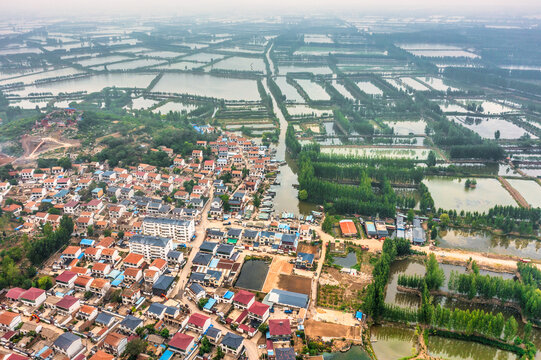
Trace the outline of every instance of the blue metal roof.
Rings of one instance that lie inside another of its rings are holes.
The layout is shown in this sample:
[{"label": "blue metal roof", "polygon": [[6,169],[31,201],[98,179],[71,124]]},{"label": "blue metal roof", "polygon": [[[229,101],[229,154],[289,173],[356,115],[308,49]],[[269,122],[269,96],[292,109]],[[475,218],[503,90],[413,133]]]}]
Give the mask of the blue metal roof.
[{"label": "blue metal roof", "polygon": [[212,298],[210,298],[206,304],[205,303],[204,309],[209,310],[216,304],[216,299]]},{"label": "blue metal roof", "polygon": [[105,276],[112,279],[114,279],[120,275],[124,273],[117,269],[115,269],[110,272],[110,273]]},{"label": "blue metal roof", "polygon": [[219,259],[215,258],[213,259],[212,259],[209,265],[210,268],[216,268],[219,262]]},{"label": "blue metal roof", "polygon": [[163,314],[166,310],[166,306],[160,303],[152,303],[149,307],[147,311],[151,313],[157,314],[159,315]]},{"label": "blue metal roof", "polygon": [[38,357],[43,353],[49,349],[49,347],[48,346],[44,346],[42,349],[37,352],[35,356]]},{"label": "blue metal roof", "polygon": [[61,198],[67,196],[69,193],[69,191],[65,189],[61,190],[54,195],[53,196],[57,198]]},{"label": "blue metal roof", "polygon": [[119,276],[116,279],[111,282],[111,286],[115,286],[116,287],[120,285],[123,281],[124,280],[124,276],[123,274]]},{"label": "blue metal roof", "polygon": [[224,294],[223,298],[228,300],[232,298],[234,296],[234,292],[230,291],[228,291]]},{"label": "blue metal roof", "polygon": [[305,253],[301,252],[299,252],[298,254],[297,252],[297,257],[301,259],[302,261],[306,261],[312,263],[313,263],[314,259],[314,254]]},{"label": "blue metal roof", "polygon": [[87,239],[85,238],[80,241],[80,245],[89,246],[93,246],[95,242],[95,240],[91,239]]}]

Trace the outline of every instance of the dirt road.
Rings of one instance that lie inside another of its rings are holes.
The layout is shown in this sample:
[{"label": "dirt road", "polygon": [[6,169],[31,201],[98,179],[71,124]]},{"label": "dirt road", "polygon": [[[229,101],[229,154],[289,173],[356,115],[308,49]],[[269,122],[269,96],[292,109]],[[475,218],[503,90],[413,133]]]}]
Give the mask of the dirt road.
[{"label": "dirt road", "polygon": [[25,154],[12,160],[13,164],[23,164],[37,159],[42,153],[57,150],[63,148],[67,148],[76,147],[80,145],[79,141],[75,140],[60,140],[53,137],[40,137],[28,135],[23,135],[21,138],[21,145]]},{"label": "dirt road", "polygon": [[530,205],[522,195],[514,188],[512,186],[506,179],[498,175],[498,179],[500,182],[504,187],[511,195],[519,205],[529,210],[530,206]]},{"label": "dirt road", "polygon": [[[434,248],[430,249],[426,247],[413,246],[412,248],[416,250],[426,252],[427,254],[434,253],[438,259],[448,262],[460,262],[465,264],[470,258],[476,261],[481,266],[498,271],[511,272],[515,272],[517,269],[517,263],[518,259],[506,259],[495,256],[491,258],[491,255],[483,255],[482,253],[459,250]],[[533,264],[536,266],[541,270],[541,264]]]}]

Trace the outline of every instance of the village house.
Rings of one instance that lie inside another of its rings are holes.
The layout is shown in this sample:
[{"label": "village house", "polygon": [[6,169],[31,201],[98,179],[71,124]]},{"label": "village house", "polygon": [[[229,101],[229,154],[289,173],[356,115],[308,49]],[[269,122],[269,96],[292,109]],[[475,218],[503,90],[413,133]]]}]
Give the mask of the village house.
[{"label": "village house", "polygon": [[168,343],[170,350],[174,352],[178,353],[182,356],[186,355],[191,352],[191,351],[195,346],[195,341],[194,337],[180,332],[177,332]]},{"label": "village house", "polygon": [[85,349],[83,345],[80,337],[74,334],[69,332],[65,332],[58,337],[54,342],[52,346],[54,350],[66,355],[69,359],[73,359]]},{"label": "village house", "polygon": [[106,351],[118,356],[122,355],[127,346],[128,340],[127,336],[116,332],[110,332],[106,337],[104,341],[103,346]]},{"label": "village house", "polygon": [[211,320],[208,316],[198,313],[194,313],[189,317],[187,325],[188,329],[198,333],[203,333],[209,328],[211,324]]},{"label": "village house", "polygon": [[0,329],[4,330],[5,331],[14,331],[21,322],[21,318],[20,314],[9,311],[3,311],[0,315]]}]

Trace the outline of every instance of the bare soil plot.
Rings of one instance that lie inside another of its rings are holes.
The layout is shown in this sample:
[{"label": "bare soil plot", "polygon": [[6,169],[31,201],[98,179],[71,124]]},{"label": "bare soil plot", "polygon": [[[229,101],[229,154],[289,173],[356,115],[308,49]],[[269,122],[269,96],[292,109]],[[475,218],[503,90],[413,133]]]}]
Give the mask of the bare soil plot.
[{"label": "bare soil plot", "polygon": [[372,278],[371,274],[370,265],[366,266],[366,269],[363,269],[365,262],[361,267],[361,271],[354,275],[342,272],[334,268],[329,267],[325,267],[320,277],[318,286],[317,305],[322,307],[340,310],[346,310],[353,311],[353,308],[359,303],[363,289],[370,283]]},{"label": "bare soil plot", "polygon": [[308,337],[313,338],[319,337],[324,338],[343,338],[356,340],[361,338],[361,328],[358,326],[350,326],[331,323],[316,321],[308,318],[305,322],[305,332]]},{"label": "bare soil plot", "polygon": [[297,250],[298,254],[300,252],[317,255],[319,251],[319,249],[317,246],[311,245],[304,243],[300,243],[298,246]]},{"label": "bare soil plot", "polygon": [[307,277],[296,275],[288,275],[280,274],[277,287],[282,290],[290,291],[295,292],[302,293],[310,296],[311,289],[311,285],[312,279]]},{"label": "bare soil plot", "polygon": [[273,260],[269,268],[266,279],[261,291],[267,293],[278,286],[280,274],[284,274],[287,275],[291,274],[294,266],[293,264],[289,263],[289,258],[276,256]]}]

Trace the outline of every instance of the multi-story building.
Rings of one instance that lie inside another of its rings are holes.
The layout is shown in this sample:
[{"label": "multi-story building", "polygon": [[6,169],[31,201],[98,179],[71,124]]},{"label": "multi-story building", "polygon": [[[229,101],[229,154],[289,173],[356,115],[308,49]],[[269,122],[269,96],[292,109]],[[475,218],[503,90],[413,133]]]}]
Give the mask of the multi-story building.
[{"label": "multi-story building", "polygon": [[195,230],[194,220],[184,220],[168,218],[150,217],[145,217],[142,225],[143,233],[149,235],[165,237],[173,239],[176,242],[188,242],[192,240]]},{"label": "multi-story building", "polygon": [[160,237],[156,236],[142,235],[133,235],[129,240],[129,246],[130,252],[138,254],[143,255],[146,260],[150,262],[154,259],[159,259],[157,258],[166,259],[168,254],[173,248],[173,241],[169,238]]}]

